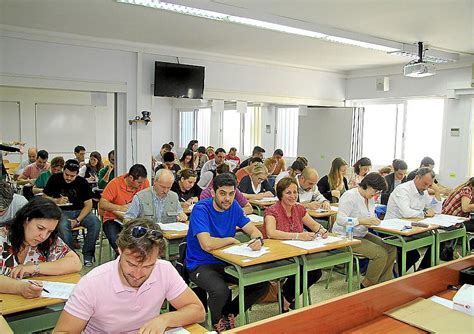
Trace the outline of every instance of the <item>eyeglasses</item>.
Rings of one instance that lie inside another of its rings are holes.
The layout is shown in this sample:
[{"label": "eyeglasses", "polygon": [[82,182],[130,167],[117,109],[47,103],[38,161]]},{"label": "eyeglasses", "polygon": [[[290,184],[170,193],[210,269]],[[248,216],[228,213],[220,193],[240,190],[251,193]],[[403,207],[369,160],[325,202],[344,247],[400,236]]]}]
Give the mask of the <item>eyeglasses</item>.
[{"label": "eyeglasses", "polygon": [[163,237],[163,235],[160,231],[151,229],[141,226],[136,226],[132,228],[132,236],[135,238],[140,238],[146,235],[148,235],[147,234],[155,239],[159,239]]}]

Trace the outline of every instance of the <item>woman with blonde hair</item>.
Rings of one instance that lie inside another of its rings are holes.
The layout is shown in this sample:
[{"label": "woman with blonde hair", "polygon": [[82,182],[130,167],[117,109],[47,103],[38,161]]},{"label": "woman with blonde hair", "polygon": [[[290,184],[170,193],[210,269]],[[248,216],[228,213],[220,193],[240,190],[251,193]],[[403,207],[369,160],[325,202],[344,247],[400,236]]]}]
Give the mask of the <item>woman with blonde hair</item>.
[{"label": "woman with blonde hair", "polygon": [[348,188],[348,184],[347,180],[345,176],[347,172],[348,165],[346,161],[340,157],[333,160],[329,174],[322,177],[319,181],[317,185],[320,192],[324,197],[332,203],[337,202],[342,195]]},{"label": "woman with blonde hair", "polygon": [[238,188],[243,194],[247,199],[261,199],[267,197],[274,197],[274,189],[270,185],[267,179],[269,174],[267,168],[261,163],[256,163],[250,175],[244,176],[238,186]]}]

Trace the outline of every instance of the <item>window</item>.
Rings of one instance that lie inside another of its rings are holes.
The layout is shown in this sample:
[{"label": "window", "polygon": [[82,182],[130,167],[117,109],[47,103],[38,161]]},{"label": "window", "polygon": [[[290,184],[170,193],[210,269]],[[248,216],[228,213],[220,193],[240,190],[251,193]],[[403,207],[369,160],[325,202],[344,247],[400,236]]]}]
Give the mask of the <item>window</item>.
[{"label": "window", "polygon": [[[441,154],[441,144],[443,129],[444,99],[413,99],[401,103],[370,105],[364,106],[363,141],[362,155],[370,158],[374,166],[390,165],[394,158],[404,159],[407,163],[410,170],[417,168],[423,157],[428,156],[436,161],[435,172],[439,171],[439,166]],[[426,131],[421,130],[425,126],[429,126],[429,139]]]},{"label": "window", "polygon": [[247,109],[247,113],[244,114],[244,147],[243,154],[247,156],[251,156],[252,154],[253,147],[261,145],[261,106],[249,106]]},{"label": "window", "polygon": [[180,126],[179,133],[179,144],[181,148],[186,148],[190,140],[194,139],[198,140],[200,146],[204,146],[206,147],[210,145],[210,132],[211,112],[211,108],[199,108],[201,109],[187,110],[180,110],[179,115],[179,122]]},{"label": "window", "polygon": [[222,129],[223,139],[222,137],[223,148],[228,152],[231,147],[235,147],[239,153],[241,150],[241,113],[239,113],[235,110],[224,110],[222,119],[223,119]]},{"label": "window", "polygon": [[276,114],[277,119],[276,122],[276,148],[282,149],[286,156],[291,157],[297,157],[298,127],[298,123],[299,109],[295,107],[282,108],[278,107]]},{"label": "window", "polygon": [[[470,137],[471,143],[471,148],[470,171],[470,175],[473,176],[474,176],[474,108],[471,115],[471,130],[470,134],[471,138]],[[473,101],[474,103],[474,98]]]}]

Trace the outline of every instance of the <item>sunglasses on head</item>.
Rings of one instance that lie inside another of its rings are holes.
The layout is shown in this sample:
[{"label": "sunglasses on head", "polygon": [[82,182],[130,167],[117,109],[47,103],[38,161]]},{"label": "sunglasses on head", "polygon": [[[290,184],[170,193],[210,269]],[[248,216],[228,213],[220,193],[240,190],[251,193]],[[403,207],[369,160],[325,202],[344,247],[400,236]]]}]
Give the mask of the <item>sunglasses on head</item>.
[{"label": "sunglasses on head", "polygon": [[136,226],[132,228],[132,236],[135,238],[140,238],[148,234],[150,236],[156,239],[162,238],[163,235],[160,231],[151,229],[141,226]]}]

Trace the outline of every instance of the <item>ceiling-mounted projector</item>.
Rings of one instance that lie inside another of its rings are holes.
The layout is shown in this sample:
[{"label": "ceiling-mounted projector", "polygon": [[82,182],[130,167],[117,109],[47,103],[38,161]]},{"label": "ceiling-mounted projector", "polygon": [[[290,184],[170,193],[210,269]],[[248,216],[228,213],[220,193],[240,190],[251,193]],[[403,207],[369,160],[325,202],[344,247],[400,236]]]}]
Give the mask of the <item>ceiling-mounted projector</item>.
[{"label": "ceiling-mounted projector", "polygon": [[436,70],[433,63],[429,63],[423,60],[423,56],[424,50],[422,42],[418,42],[418,61],[413,61],[405,65],[403,70],[404,72],[404,76],[413,77],[417,78],[429,76],[436,74]]},{"label": "ceiling-mounted projector", "polygon": [[430,63],[422,62],[415,62],[417,63],[413,63],[405,65],[403,70],[404,72],[404,76],[413,77],[417,78],[422,77],[430,76],[436,74],[436,70],[434,64]]}]

